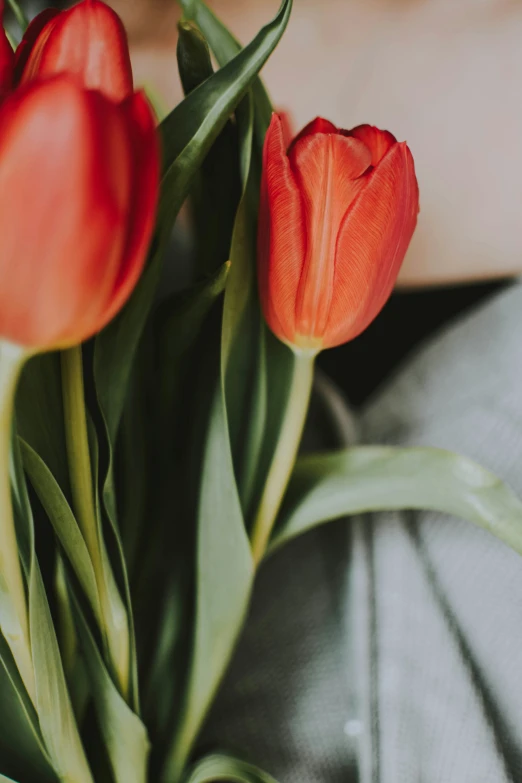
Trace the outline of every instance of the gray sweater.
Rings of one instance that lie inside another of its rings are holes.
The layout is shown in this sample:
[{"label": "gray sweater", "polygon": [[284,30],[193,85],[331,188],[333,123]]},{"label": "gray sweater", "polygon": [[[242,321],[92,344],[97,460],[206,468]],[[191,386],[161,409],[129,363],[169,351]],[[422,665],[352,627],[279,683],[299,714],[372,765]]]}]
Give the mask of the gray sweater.
[{"label": "gray sweater", "polygon": [[[205,733],[204,744],[232,750],[265,768],[283,783],[521,783],[522,774],[522,560],[499,541],[466,522],[432,513],[386,513],[330,524],[295,541],[265,565],[258,580],[249,622]],[[468,455],[504,478],[522,497],[522,285],[515,285],[432,340],[370,404],[359,422],[365,442],[440,446]]]}]

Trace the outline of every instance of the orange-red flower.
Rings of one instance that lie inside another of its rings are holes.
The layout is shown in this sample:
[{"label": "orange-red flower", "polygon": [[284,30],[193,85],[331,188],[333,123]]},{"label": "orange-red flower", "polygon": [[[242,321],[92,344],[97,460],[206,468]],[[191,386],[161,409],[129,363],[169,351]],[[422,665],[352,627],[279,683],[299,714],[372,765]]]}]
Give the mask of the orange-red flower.
[{"label": "orange-red flower", "polygon": [[47,9],[37,16],[29,26],[16,52],[16,81],[23,83],[38,77],[46,77],[66,72],[78,76],[85,87],[98,90],[114,100],[121,101],[133,93],[132,73],[126,33],[119,17],[109,6],[99,0],[83,0],[68,10],[60,12],[54,9]]},{"label": "orange-red flower", "polygon": [[84,340],[107,324],[128,298],[142,271],[154,224],[159,178],[159,156],[154,114],[141,92],[118,104],[105,97],[101,92],[84,89],[76,78],[64,75],[22,85],[0,104],[0,192],[4,194],[0,216],[0,335],[15,343],[41,350],[68,346]]},{"label": "orange-red flower", "polygon": [[406,143],[398,143],[391,133],[366,125],[345,132],[321,117],[313,121],[296,137],[287,150],[281,120],[274,114],[265,141],[258,246],[258,264],[260,295],[266,320],[273,331],[281,340],[298,350],[313,352],[345,343],[360,334],[376,316],[390,295],[415,227],[418,213],[418,189],[412,157]]}]

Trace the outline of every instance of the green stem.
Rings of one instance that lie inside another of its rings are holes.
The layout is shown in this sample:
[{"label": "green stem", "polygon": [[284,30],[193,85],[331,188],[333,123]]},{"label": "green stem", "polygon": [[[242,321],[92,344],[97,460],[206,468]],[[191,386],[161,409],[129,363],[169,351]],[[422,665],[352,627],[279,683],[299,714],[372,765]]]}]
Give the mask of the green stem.
[{"label": "green stem", "polygon": [[308,409],[313,381],[315,354],[296,354],[293,375],[285,415],[266,481],[252,532],[252,551],[255,564],[259,564],[265,554],[273,527],[282,502],[289,479],[296,460]]},{"label": "green stem", "polygon": [[12,503],[10,475],[10,463],[13,409],[17,383],[22,366],[27,356],[24,350],[5,341],[0,341],[0,629],[10,648],[24,684],[31,699],[35,704],[36,697],[26,598],[18,549]]},{"label": "green stem", "polygon": [[81,346],[76,346],[61,353],[64,418],[69,468],[69,473],[74,509],[92,561],[97,581],[102,579],[102,562],[98,536],[98,529],[93,493],[93,484],[87,425],[87,419],[84,395],[82,352]]},{"label": "green stem", "polygon": [[108,564],[107,555],[100,535],[98,519],[94,499],[94,491],[89,444],[84,390],[82,349],[80,344],[61,353],[64,420],[73,507],[91,559],[100,598],[103,628],[111,660],[123,694],[127,696],[129,684],[129,651],[127,618]]}]

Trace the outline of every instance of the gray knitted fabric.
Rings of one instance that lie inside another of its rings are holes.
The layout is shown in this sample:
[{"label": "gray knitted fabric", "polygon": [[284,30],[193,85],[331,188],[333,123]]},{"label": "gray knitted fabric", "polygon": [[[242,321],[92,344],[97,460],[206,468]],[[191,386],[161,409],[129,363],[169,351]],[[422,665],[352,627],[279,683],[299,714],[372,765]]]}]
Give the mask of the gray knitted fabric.
[{"label": "gray knitted fabric", "polygon": [[[465,522],[440,515],[409,513],[384,514],[331,524],[304,536],[268,562],[260,575],[248,624],[206,730],[203,744],[232,750],[267,769],[282,783],[505,783],[522,781],[522,560],[499,541]],[[367,409],[362,421],[365,442],[439,446],[466,454],[497,473],[522,496],[522,285],[515,285],[448,330],[425,347]]]}]

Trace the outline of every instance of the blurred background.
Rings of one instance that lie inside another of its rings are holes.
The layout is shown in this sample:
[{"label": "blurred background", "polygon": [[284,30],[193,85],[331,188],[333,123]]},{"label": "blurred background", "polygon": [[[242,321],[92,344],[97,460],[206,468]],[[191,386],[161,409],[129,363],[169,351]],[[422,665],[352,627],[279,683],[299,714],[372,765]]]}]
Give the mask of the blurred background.
[{"label": "blurred background", "polygon": [[[289,111],[297,129],[319,113],[345,128],[366,122],[391,130],[400,140],[407,139],[415,159],[421,194],[421,211],[418,228],[401,273],[398,291],[372,327],[359,340],[322,356],[329,372],[340,381],[355,404],[363,402],[416,344],[462,312],[509,283],[522,269],[522,78],[522,2],[514,0],[295,0],[288,31],[262,73],[276,106]],[[175,0],[112,0],[111,4],[124,20],[130,38],[136,84],[146,86],[165,113],[182,98],[175,57],[179,9]],[[244,44],[277,10],[279,0],[210,0],[209,4]],[[33,2],[25,4],[30,15],[48,4]]]}]

